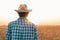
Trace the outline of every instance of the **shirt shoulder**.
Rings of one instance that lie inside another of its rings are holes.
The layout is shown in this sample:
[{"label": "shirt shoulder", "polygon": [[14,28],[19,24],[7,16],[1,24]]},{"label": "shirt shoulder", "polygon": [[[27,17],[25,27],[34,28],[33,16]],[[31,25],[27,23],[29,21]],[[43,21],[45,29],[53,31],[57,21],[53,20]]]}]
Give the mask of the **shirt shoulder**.
[{"label": "shirt shoulder", "polygon": [[9,25],[14,25],[18,22],[14,21],[12,21],[7,24]]}]

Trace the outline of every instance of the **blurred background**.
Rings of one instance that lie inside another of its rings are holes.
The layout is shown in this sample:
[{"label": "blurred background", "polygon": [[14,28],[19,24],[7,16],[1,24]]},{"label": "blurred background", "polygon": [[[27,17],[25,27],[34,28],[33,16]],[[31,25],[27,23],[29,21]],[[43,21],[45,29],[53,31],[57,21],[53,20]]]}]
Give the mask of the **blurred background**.
[{"label": "blurred background", "polygon": [[35,24],[36,24],[39,36],[39,40],[60,40],[60,0],[0,0],[0,40],[5,40],[6,38],[6,34],[7,26],[9,22],[14,21],[19,18],[18,14],[13,10],[18,9],[19,5],[22,4],[27,4],[28,5],[28,9],[32,9],[32,10],[29,14],[27,18],[27,19]]}]

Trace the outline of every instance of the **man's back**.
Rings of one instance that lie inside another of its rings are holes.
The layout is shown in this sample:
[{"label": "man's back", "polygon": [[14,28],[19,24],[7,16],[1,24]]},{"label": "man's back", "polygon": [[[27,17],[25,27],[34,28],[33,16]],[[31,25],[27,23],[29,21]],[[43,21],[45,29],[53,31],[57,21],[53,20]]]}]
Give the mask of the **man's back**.
[{"label": "man's back", "polygon": [[36,27],[33,23],[29,22],[28,20],[21,17],[22,18],[20,18],[17,20],[13,22],[9,23],[7,32],[6,37],[7,40],[38,40],[38,37]]}]

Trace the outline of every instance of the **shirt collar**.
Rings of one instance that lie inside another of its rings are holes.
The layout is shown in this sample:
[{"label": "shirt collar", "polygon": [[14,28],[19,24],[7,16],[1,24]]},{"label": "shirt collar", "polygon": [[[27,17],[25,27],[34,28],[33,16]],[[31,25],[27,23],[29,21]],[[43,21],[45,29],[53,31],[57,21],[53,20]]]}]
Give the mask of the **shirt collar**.
[{"label": "shirt collar", "polygon": [[27,20],[27,18],[21,17],[19,17],[18,20]]}]

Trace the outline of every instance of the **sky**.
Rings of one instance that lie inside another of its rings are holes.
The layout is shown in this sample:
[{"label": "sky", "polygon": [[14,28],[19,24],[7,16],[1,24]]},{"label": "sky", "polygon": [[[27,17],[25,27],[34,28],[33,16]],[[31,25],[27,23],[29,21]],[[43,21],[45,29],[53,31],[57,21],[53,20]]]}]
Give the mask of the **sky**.
[{"label": "sky", "polygon": [[0,0],[0,25],[4,24],[8,24],[9,22],[14,21],[18,18],[18,16],[17,12],[13,11],[17,9],[18,9],[19,5],[22,4],[27,4],[28,5],[28,9],[32,9],[32,10],[29,14],[27,18],[28,18],[28,20],[36,24],[43,25],[60,25],[60,0]]}]

